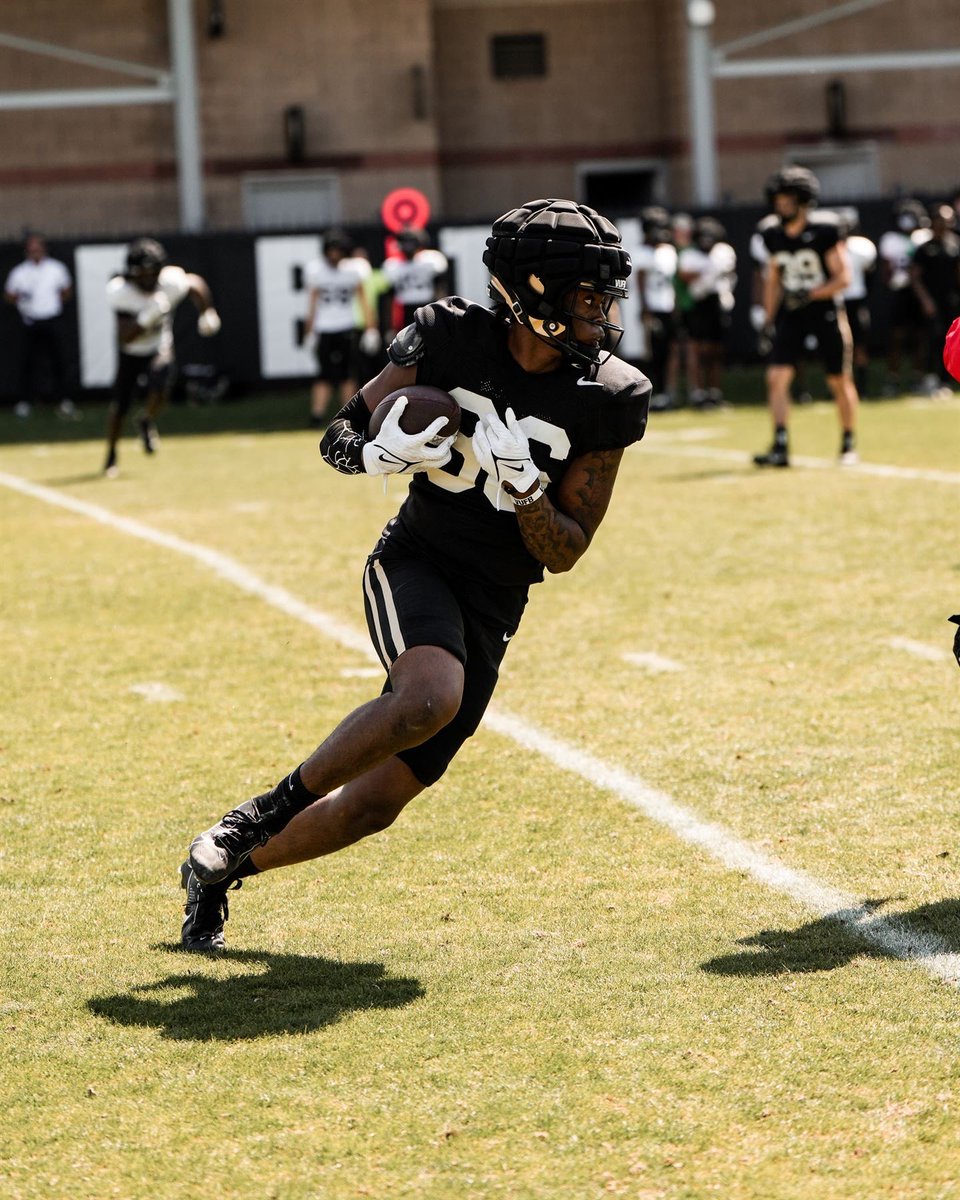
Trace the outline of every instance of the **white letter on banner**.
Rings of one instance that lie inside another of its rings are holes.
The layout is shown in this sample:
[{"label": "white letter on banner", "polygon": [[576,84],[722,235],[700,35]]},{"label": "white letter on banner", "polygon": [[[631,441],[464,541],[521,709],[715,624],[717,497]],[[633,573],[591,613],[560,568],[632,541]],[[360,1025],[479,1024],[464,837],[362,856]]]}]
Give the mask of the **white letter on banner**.
[{"label": "white letter on banner", "polygon": [[316,361],[310,349],[297,345],[297,322],[305,319],[308,306],[308,291],[300,278],[300,288],[295,287],[307,262],[320,256],[321,244],[318,236],[274,236],[257,238],[255,244],[256,276],[261,374],[265,379],[315,375]]},{"label": "white letter on banner", "polygon": [[113,385],[116,372],[118,351],[115,314],[108,304],[106,288],[110,279],[125,269],[127,244],[103,244],[76,247],[75,264],[81,386],[85,388],[103,388]]}]

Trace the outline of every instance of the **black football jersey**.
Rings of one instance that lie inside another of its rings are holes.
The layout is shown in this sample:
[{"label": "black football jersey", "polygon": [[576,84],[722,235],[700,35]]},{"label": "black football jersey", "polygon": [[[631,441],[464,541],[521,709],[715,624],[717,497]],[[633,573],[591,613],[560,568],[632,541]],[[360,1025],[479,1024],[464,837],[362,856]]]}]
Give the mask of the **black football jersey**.
[{"label": "black football jersey", "polygon": [[960,259],[960,242],[954,234],[948,232],[942,240],[932,238],[916,247],[913,260],[918,269],[922,283],[937,305],[954,315],[960,284],[958,277],[958,263]]},{"label": "black football jersey", "polygon": [[[771,259],[780,268],[782,288],[786,293],[812,290],[827,282],[830,274],[826,259],[827,252],[841,241],[838,219],[835,214],[827,212],[814,212],[809,214],[804,229],[795,236],[788,235],[780,221],[768,225],[763,231],[763,239]],[[817,302],[830,305],[843,302],[838,297]]]},{"label": "black football jersey", "polygon": [[416,310],[416,327],[424,345],[416,382],[448,390],[462,407],[461,428],[453,447],[452,460],[445,467],[415,474],[396,522],[410,543],[462,577],[505,586],[525,585],[543,579],[543,567],[524,547],[511,498],[482,471],[471,449],[471,438],[480,415],[495,413],[502,419],[511,407],[529,440],[531,453],[551,500],[570,461],[590,451],[620,449],[642,439],[647,418],[650,383],[643,374],[615,356],[606,360],[593,382],[571,362],[545,374],[526,373],[507,350],[507,321],[495,312],[457,297],[450,297]]}]

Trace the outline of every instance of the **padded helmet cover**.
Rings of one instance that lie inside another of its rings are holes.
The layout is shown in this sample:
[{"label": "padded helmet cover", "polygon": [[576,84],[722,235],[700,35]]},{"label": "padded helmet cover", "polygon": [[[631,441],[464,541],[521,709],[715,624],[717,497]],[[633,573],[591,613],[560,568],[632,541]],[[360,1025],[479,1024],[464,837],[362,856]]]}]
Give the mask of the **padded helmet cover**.
[{"label": "padded helmet cover", "polygon": [[[623,249],[618,228],[592,208],[565,200],[543,199],[529,202],[503,215],[494,223],[483,257],[484,264],[495,278],[513,295],[526,316],[550,323],[562,315],[562,299],[570,289],[584,283],[591,285],[596,291],[621,298],[625,297],[632,268],[630,257]],[[518,320],[522,318],[511,303]]]}]

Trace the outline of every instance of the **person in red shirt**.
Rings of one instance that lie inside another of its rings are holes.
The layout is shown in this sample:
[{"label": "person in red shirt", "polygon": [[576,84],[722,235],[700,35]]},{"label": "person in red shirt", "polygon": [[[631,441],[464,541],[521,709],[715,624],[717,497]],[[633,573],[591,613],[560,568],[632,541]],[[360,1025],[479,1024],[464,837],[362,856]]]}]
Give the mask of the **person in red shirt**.
[{"label": "person in red shirt", "polygon": [[944,365],[954,379],[960,381],[960,317],[957,317],[951,325],[947,333],[943,349],[943,359]]}]

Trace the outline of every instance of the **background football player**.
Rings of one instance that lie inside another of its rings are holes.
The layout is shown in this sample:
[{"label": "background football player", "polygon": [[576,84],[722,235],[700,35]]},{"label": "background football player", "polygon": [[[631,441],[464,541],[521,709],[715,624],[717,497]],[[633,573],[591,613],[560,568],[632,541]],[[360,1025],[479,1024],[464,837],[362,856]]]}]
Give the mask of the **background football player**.
[{"label": "background football player", "polygon": [[[370,270],[369,263],[352,257],[352,244],[346,234],[338,230],[328,230],[323,239],[321,257],[308,262],[303,272],[309,296],[304,330],[314,337],[318,374],[312,386],[310,425],[316,427],[324,424],[335,393],[346,393],[344,397],[336,401],[337,407],[357,390],[360,342],[368,353],[374,353],[382,346],[379,333],[363,283]],[[359,306],[365,328],[358,338],[354,306]]]},{"label": "background football player", "polygon": [[[883,390],[885,395],[896,396],[910,383],[919,384],[925,369],[924,342],[924,318],[918,298],[911,285],[910,266],[917,248],[930,237],[930,221],[922,202],[910,197],[904,197],[897,201],[892,210],[892,226],[882,234],[878,245],[880,284],[889,292],[890,312],[890,341],[887,359],[888,378]],[[903,377],[902,370],[905,357],[910,362],[916,379],[909,381]]]},{"label": "background football player", "polygon": [[837,210],[841,237],[845,244],[851,279],[850,283],[842,294],[853,341],[853,374],[859,397],[864,398],[868,388],[869,344],[871,325],[871,314],[869,300],[870,285],[874,274],[878,252],[875,243],[865,236],[860,226],[859,211],[852,205]]},{"label": "background football player", "polygon": [[387,258],[381,268],[394,293],[393,330],[402,329],[412,322],[417,308],[434,300],[443,294],[443,285],[450,266],[442,251],[430,248],[428,234],[423,229],[407,228],[395,236],[400,255]]},{"label": "background football player", "polygon": [[172,388],[175,373],[173,315],[180,304],[189,296],[198,311],[197,329],[201,336],[210,337],[219,332],[222,324],[213,304],[209,287],[203,278],[168,263],[166,250],[158,241],[141,237],[130,244],[127,251],[125,273],[112,278],[107,285],[108,302],[116,315],[116,327],[119,346],[118,365],[108,422],[106,459],[103,470],[110,477],[117,474],[117,446],[125,417],[135,399],[143,398],[146,403],[138,424],[145,453],[154,454],[158,444],[155,419]]},{"label": "background football player", "polygon": [[923,382],[923,391],[929,395],[950,395],[952,380],[942,361],[942,349],[948,329],[960,308],[960,240],[955,232],[956,214],[951,204],[938,204],[931,209],[931,236],[916,248],[910,267],[911,286],[919,302],[924,321],[924,353],[926,373]]},{"label": "background football player", "polygon": [[641,212],[641,224],[644,241],[637,254],[634,266],[641,303],[641,315],[647,346],[647,363],[653,390],[650,408],[659,411],[671,408],[676,400],[677,376],[677,361],[674,351],[676,339],[676,295],[675,284],[678,256],[673,240],[669,214],[661,206],[650,206]]},{"label": "background football player", "polygon": [[[343,408],[324,436],[320,449],[326,462],[347,475],[406,473],[412,476],[407,498],[369,557],[363,579],[368,629],[388,676],[381,695],[349,714],[305,761],[271,790],[233,809],[194,841],[180,875],[187,894],[181,943],[191,951],[222,949],[227,892],[245,876],[328,854],[389,826],[412,799],[439,779],[463,743],[476,731],[494,689],[501,661],[520,621],[530,587],[547,572],[569,571],[585,553],[608,507],[624,448],[644,436],[650,385],[644,376],[610,352],[622,333],[609,319],[611,304],[625,296],[632,265],[614,225],[590,208],[569,201],[537,200],[507,213],[494,224],[483,259],[490,272],[494,310],[454,297],[423,306],[390,345],[388,366]],[[415,435],[399,428],[403,400],[397,402],[373,440],[366,436],[371,414],[382,398],[417,382],[453,392],[461,408],[460,432],[432,445],[443,417]]]},{"label": "background football player", "polygon": [[842,433],[839,461],[844,466],[858,462],[855,440],[858,397],[852,374],[852,341],[841,294],[850,283],[850,272],[836,214],[809,212],[819,196],[819,182],[809,169],[787,165],[771,182],[773,209],[780,220],[764,229],[763,237],[769,256],[764,283],[764,317],[770,333],[771,347],[766,374],[767,397],[775,432],[770,450],[753,456],[755,465],[763,467],[787,467],[789,463],[788,429],[790,412],[790,387],[807,338],[815,338],[830,390],[836,402]]}]

